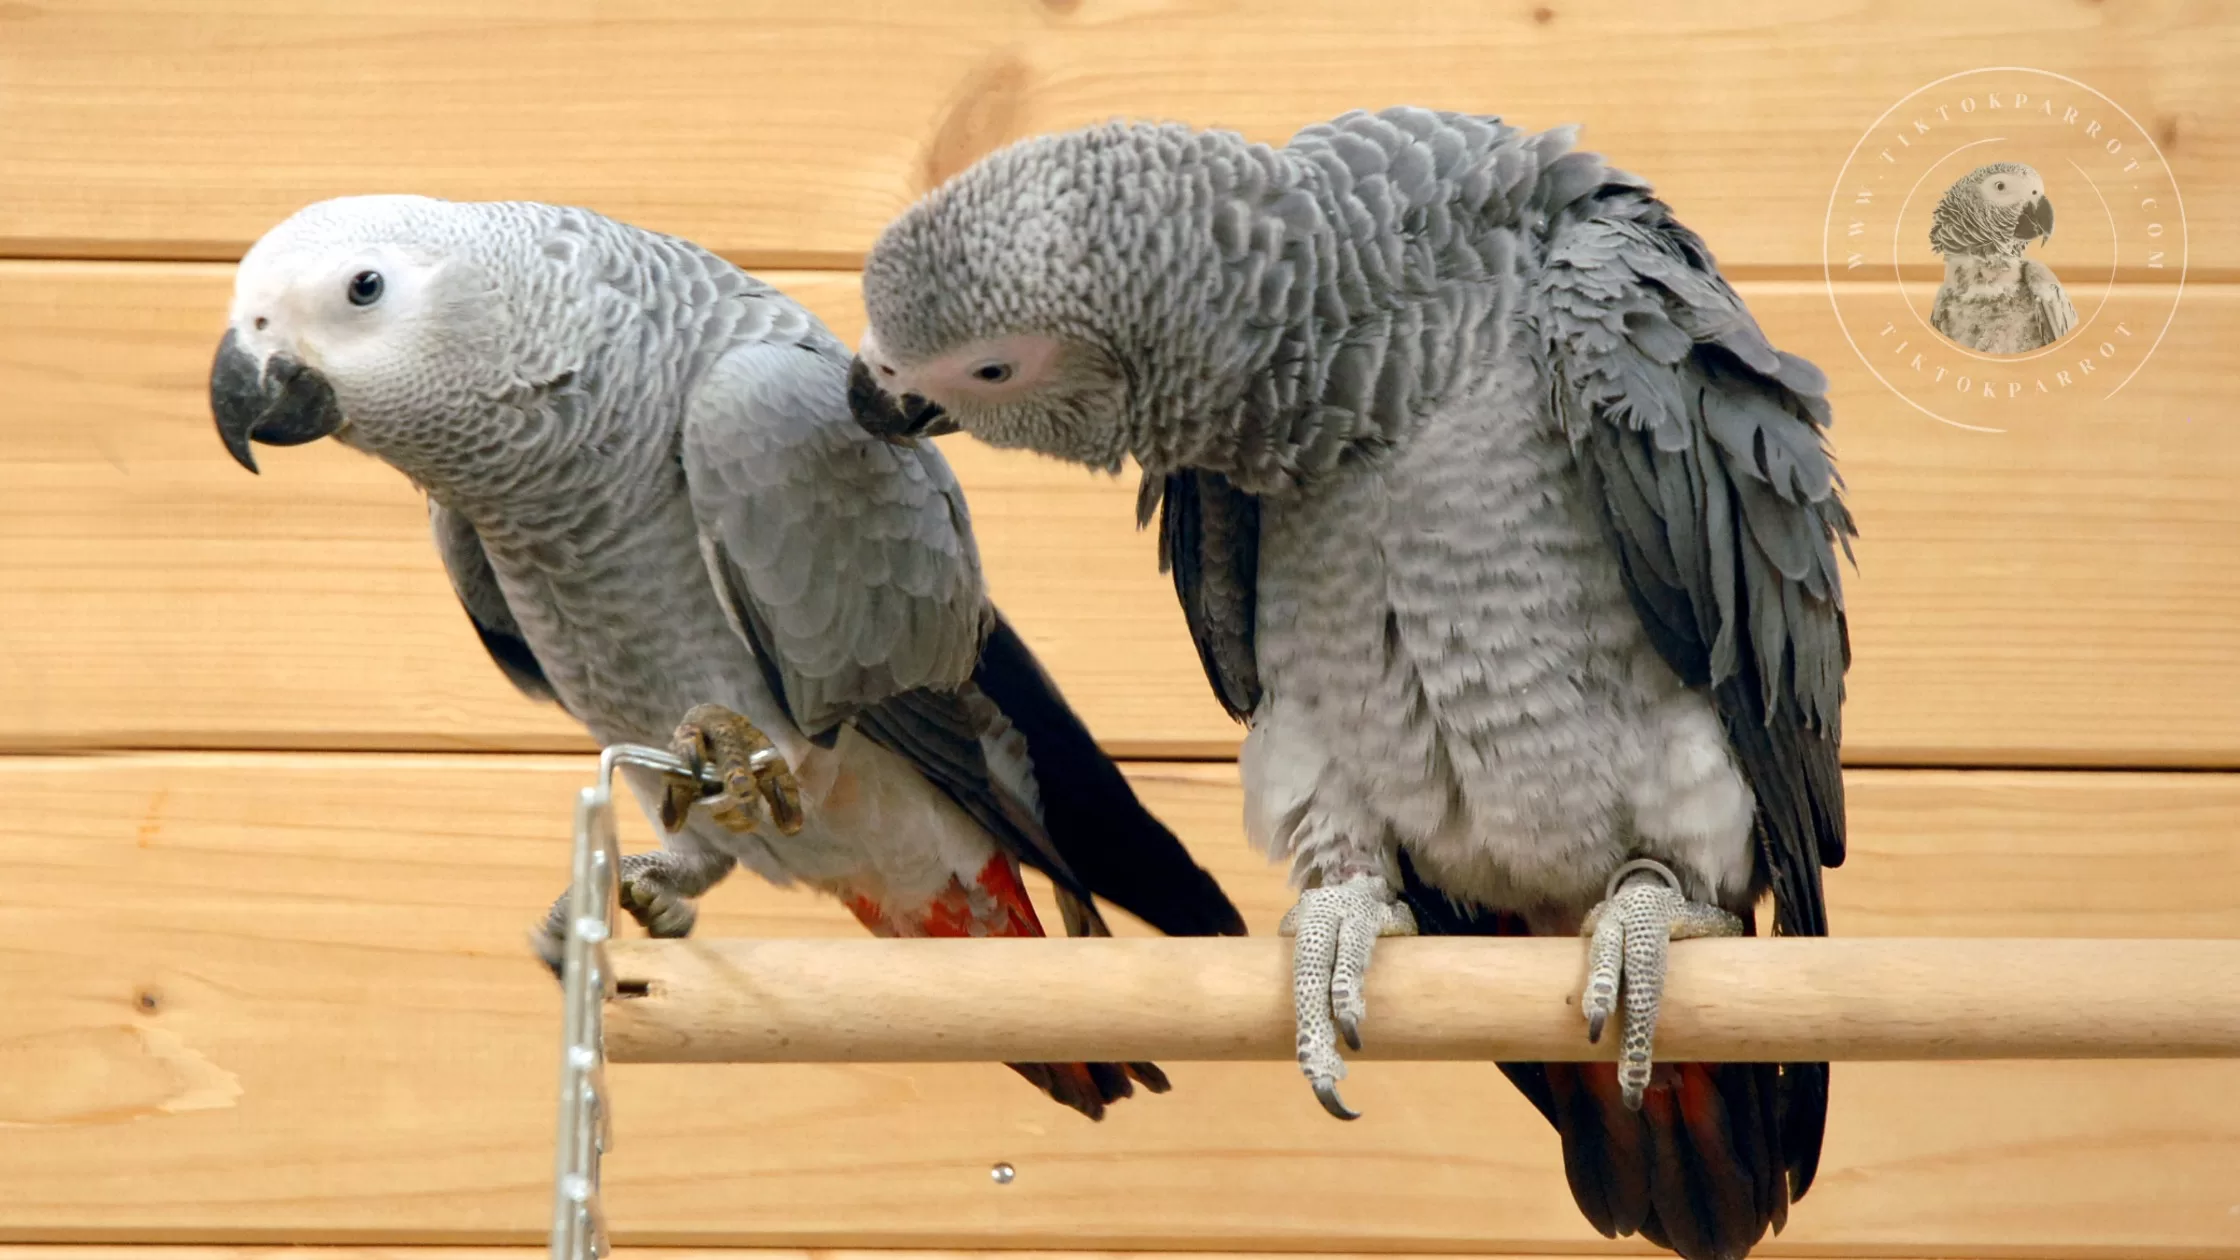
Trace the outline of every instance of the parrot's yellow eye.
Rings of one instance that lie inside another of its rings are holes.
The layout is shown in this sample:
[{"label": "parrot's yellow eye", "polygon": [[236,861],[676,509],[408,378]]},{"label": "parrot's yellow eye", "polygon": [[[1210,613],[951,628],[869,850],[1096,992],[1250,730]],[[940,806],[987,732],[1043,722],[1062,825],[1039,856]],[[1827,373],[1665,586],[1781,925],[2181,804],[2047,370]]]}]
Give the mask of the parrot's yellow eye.
[{"label": "parrot's yellow eye", "polygon": [[378,271],[367,270],[357,273],[351,280],[347,289],[348,300],[353,306],[364,307],[371,306],[379,300],[385,288],[385,281]]}]

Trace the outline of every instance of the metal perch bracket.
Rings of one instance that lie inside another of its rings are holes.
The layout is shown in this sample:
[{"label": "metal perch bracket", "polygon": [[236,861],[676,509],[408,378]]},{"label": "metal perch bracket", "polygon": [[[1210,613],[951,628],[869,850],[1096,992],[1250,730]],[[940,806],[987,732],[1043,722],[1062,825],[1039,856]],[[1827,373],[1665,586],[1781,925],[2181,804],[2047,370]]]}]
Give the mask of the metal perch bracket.
[{"label": "metal perch bracket", "polygon": [[[616,929],[620,854],[613,814],[613,782],[617,765],[630,764],[684,777],[700,774],[700,768],[666,751],[642,745],[622,744],[603,749],[595,784],[580,791],[575,809],[572,867],[561,976],[564,1015],[551,1260],[602,1260],[610,1253],[600,1198],[601,1159],[612,1143],[604,1075],[606,1061],[604,1007],[615,991],[615,975],[607,946]],[[721,791],[721,782],[703,775],[711,790]]]}]

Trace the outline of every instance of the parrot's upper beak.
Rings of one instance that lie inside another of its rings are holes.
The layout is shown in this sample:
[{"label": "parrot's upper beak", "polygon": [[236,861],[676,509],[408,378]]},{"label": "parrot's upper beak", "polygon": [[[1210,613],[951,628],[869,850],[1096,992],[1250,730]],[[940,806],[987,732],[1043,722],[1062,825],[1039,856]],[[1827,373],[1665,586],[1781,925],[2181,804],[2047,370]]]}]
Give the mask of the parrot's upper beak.
[{"label": "parrot's upper beak", "polygon": [[232,458],[254,474],[258,470],[251,448],[252,441],[279,446],[299,445],[334,434],[344,420],[330,383],[317,371],[281,354],[261,363],[241,347],[236,332],[229,330],[221,341],[213,365],[210,384],[211,403],[218,433]]},{"label": "parrot's upper beak", "polygon": [[906,444],[918,437],[938,436],[957,431],[957,425],[939,406],[916,394],[904,394],[898,401],[880,386],[870,366],[858,355],[849,372],[847,395],[851,413],[861,426],[875,436],[896,444]]},{"label": "parrot's upper beak", "polygon": [[2050,200],[2041,196],[2024,206],[2012,231],[2013,238],[2021,240],[2050,238],[2053,228],[2054,218]]}]

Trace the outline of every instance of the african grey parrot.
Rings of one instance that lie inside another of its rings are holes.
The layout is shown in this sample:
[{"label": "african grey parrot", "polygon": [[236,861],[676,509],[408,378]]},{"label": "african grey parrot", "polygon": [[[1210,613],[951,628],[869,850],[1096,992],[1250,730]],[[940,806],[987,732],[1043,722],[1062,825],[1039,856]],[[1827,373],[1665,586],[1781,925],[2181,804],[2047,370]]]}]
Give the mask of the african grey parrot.
[{"label": "african grey parrot", "polygon": [[1691,1258],[1743,1255],[1812,1183],[1825,1120],[1827,1065],[1655,1065],[1649,1055],[1667,936],[1752,933],[1756,900],[1773,891],[1777,932],[1824,934],[1821,870],[1844,856],[1838,716],[1849,652],[1834,547],[1853,530],[1823,438],[1830,415],[1819,370],[1770,346],[1699,240],[1640,181],[1572,148],[1571,129],[1530,135],[1491,119],[1400,108],[1308,127],[1281,149],[1173,125],[1112,124],[1023,142],[982,159],[889,225],[865,264],[869,330],[850,375],[850,403],[869,430],[893,437],[958,430],[1116,473],[1131,456],[1143,469],[1140,521],[1159,511],[1162,549],[1214,691],[1250,727],[1241,756],[1247,833],[1291,862],[1304,891],[1291,913],[1300,1064],[1328,1109],[1344,1118],[1334,1033],[1358,1045],[1364,971],[1376,936],[1409,932],[1591,933],[1586,1035],[1596,1038],[1624,992],[1622,1063],[1503,1065],[1559,1132],[1576,1201],[1604,1235],[1638,1232]]},{"label": "african grey parrot", "polygon": [[[251,440],[286,445],[329,436],[395,466],[427,492],[436,544],[474,627],[501,668],[527,694],[555,700],[602,744],[678,737],[682,753],[714,763],[732,789],[696,811],[697,785],[633,773],[633,788],[668,833],[664,850],[623,859],[622,904],[655,935],[684,936],[697,898],[739,862],[779,885],[798,880],[840,898],[873,933],[891,936],[1041,936],[1018,875],[1021,860],[1052,876],[1075,935],[1107,930],[1089,898],[1103,897],[1172,934],[1242,933],[1241,918],[1221,890],[1140,802],[985,595],[965,502],[946,462],[931,448],[876,441],[849,418],[846,348],[800,305],[703,249],[568,207],[382,196],[320,202],[274,228],[245,257],[210,387],[218,428],[232,456],[255,472]],[[1167,1082],[1152,1064],[1013,1064],[1056,1099],[1095,1118],[1137,1080],[1158,1092]],[[752,753],[775,745],[785,767],[757,770]]]},{"label": "african grey parrot", "polygon": [[2026,165],[2004,161],[1979,167],[1950,186],[1932,213],[1930,244],[1945,259],[1946,273],[1932,308],[1931,325],[1957,344],[1986,353],[2017,354],[2039,349],[2067,334],[2077,324],[2077,312],[2054,272],[2043,263],[2022,257],[2030,239],[2049,240],[2053,229],[2053,210],[2038,172]]}]

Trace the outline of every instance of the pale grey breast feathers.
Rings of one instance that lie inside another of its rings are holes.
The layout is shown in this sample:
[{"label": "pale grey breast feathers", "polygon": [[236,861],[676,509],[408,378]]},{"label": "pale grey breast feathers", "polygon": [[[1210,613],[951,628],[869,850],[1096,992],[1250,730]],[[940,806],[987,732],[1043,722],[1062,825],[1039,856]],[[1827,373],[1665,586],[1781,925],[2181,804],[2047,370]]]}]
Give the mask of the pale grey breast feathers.
[{"label": "pale grey breast feathers", "polygon": [[1302,130],[1283,151],[1279,170],[1245,158],[1212,160],[1198,168],[1217,204],[1213,235],[1226,273],[1221,300],[1201,317],[1271,330],[1272,341],[1225,424],[1208,426],[1224,440],[1192,457],[1222,468],[1146,478],[1139,499],[1140,520],[1162,511],[1162,565],[1171,571],[1207,673],[1226,708],[1240,718],[1258,702],[1251,641],[1257,514],[1251,494],[1274,493],[1400,441],[1498,355],[1524,290],[1519,230],[1544,226],[1553,210],[1614,176],[1590,155],[1568,154],[1569,129],[1532,136],[1489,118],[1398,108],[1378,114],[1356,112]]}]

